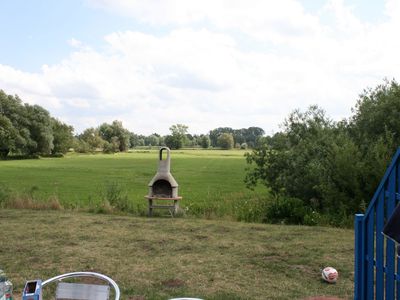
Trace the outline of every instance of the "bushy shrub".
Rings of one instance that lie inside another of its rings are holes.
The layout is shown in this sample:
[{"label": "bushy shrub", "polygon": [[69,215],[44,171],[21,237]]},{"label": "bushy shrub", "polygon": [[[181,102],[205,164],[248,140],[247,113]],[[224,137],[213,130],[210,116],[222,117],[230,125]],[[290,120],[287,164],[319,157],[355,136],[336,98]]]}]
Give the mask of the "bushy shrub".
[{"label": "bushy shrub", "polygon": [[234,141],[233,136],[231,133],[222,133],[218,138],[217,143],[218,141],[218,146],[222,148],[223,149],[227,150],[232,149],[234,145]]},{"label": "bushy shrub", "polygon": [[39,155],[35,154],[29,154],[25,155],[10,155],[5,158],[5,160],[17,160],[34,159],[39,159],[40,157]]},{"label": "bushy shrub", "polygon": [[64,156],[64,154],[62,153],[50,153],[52,154],[47,154],[41,155],[41,157],[52,158],[63,158]]},{"label": "bushy shrub", "polygon": [[302,200],[295,198],[286,198],[277,196],[275,199],[273,199],[267,207],[266,214],[264,222],[269,223],[294,224],[303,224],[305,215],[307,214],[307,210],[304,205]]},{"label": "bushy shrub", "polygon": [[257,197],[249,195],[244,194],[240,197],[234,198],[234,201],[229,201],[232,207],[232,211],[230,214],[234,216],[236,220],[240,221],[251,222],[262,222],[265,217],[269,202],[270,202],[269,195],[261,197]]}]

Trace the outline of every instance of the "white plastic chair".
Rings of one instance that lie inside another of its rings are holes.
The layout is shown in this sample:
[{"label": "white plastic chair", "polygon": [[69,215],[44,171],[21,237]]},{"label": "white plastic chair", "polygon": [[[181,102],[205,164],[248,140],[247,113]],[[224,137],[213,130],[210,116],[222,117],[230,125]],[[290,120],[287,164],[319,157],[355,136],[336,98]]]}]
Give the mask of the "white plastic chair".
[{"label": "white plastic chair", "polygon": [[[75,272],[71,273],[68,273],[56,276],[47,280],[42,283],[42,287],[50,283],[54,282],[58,282],[56,290],[56,299],[81,300],[109,300],[110,286],[114,288],[115,294],[115,300],[119,300],[120,296],[120,291],[118,286],[115,281],[105,275],[99,273],[91,272]],[[78,277],[88,277],[100,279],[108,283],[108,285],[91,284],[81,283],[74,283],[62,282],[63,279],[72,278],[76,278]]]}]

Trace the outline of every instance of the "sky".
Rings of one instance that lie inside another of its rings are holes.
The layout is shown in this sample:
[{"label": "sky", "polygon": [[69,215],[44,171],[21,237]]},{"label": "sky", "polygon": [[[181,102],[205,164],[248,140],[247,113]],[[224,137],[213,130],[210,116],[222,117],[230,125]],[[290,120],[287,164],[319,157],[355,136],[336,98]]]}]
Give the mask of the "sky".
[{"label": "sky", "polygon": [[25,103],[42,105],[56,118],[74,127],[77,134],[90,127],[96,127],[105,122],[120,120],[126,129],[139,134],[168,134],[172,124],[186,124],[191,134],[201,134],[218,127],[246,128],[252,126],[262,127],[268,135],[278,131],[285,118],[295,109],[304,110],[317,103],[334,120],[348,119],[362,91],[383,83],[384,79],[400,79],[400,39],[397,38],[400,26],[400,0],[374,1],[348,0],[68,0],[0,0],[0,88],[8,94],[17,94]]}]

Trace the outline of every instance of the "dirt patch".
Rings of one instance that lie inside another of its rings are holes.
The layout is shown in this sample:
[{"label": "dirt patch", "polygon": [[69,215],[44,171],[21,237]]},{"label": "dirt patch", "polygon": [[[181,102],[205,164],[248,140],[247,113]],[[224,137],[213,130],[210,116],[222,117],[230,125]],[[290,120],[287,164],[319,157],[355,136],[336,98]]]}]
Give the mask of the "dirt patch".
[{"label": "dirt patch", "polygon": [[179,279],[168,279],[170,280],[163,281],[162,284],[165,287],[172,288],[176,288],[181,287],[185,285],[184,281],[183,281]]}]

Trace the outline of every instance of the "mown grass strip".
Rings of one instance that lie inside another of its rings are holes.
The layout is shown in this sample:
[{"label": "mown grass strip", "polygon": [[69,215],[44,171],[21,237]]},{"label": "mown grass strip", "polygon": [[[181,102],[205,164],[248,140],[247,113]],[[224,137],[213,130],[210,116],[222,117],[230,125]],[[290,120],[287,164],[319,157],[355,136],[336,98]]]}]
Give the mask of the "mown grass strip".
[{"label": "mown grass strip", "polygon": [[[0,264],[14,283],[18,298],[25,280],[39,278],[46,279],[61,273],[73,271],[97,271],[110,276],[117,281],[122,291],[123,299],[166,299],[179,296],[189,296],[207,299],[301,299],[317,295],[329,295],[349,299],[353,297],[353,230],[318,227],[269,225],[194,219],[148,218],[80,213],[68,211],[39,211],[2,209],[0,213],[1,243],[0,252]],[[338,269],[340,276],[338,283],[333,285],[322,282],[319,271],[325,266],[332,266]]]}]

